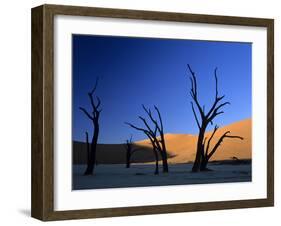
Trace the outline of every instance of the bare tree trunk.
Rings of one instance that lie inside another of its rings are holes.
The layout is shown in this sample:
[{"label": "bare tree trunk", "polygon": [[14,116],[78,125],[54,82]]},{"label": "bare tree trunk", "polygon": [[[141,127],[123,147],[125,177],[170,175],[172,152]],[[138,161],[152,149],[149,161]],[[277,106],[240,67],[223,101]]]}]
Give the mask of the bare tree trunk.
[{"label": "bare tree trunk", "polygon": [[129,151],[127,151],[126,156],[126,168],[130,168],[130,160],[131,156]]},{"label": "bare tree trunk", "polygon": [[95,127],[93,136],[91,146],[90,157],[89,162],[87,166],[86,171],[85,170],[84,175],[92,175],[94,171],[96,160],[96,156],[97,144],[99,132],[99,127],[98,123],[95,123]]},{"label": "bare tree trunk", "polygon": [[168,173],[169,171],[167,158],[167,154],[166,151],[162,151],[160,152],[161,154],[162,159],[163,173]]},{"label": "bare tree trunk", "polygon": [[[167,158],[167,152],[166,148],[164,135],[163,130],[161,127],[161,133],[160,131],[161,137],[161,142],[162,146],[161,155],[162,159],[163,173],[168,173],[169,171],[168,163]],[[160,113],[159,114],[160,116]]]},{"label": "bare tree trunk", "polygon": [[201,162],[200,169],[200,171],[207,171],[208,170],[207,167],[208,161],[205,157]]},{"label": "bare tree trunk", "polygon": [[127,140],[126,141],[126,147],[125,145],[126,149],[126,168],[130,168],[130,164],[132,153],[133,155],[132,148],[132,135],[131,138]]},{"label": "bare tree trunk", "polygon": [[153,150],[155,157],[155,170],[154,174],[157,175],[159,174],[159,159],[157,150],[153,148]]},{"label": "bare tree trunk", "polygon": [[[215,79],[215,98],[209,110],[205,112],[205,105],[200,105],[198,97],[197,86],[197,82],[195,74],[191,68],[188,64],[188,68],[191,74],[190,78],[191,84],[191,89],[190,94],[193,100],[191,103],[192,110],[199,130],[195,160],[192,168],[192,172],[196,172],[203,171],[207,170],[207,165],[209,160],[215,152],[225,137],[231,138],[235,138],[244,139],[238,136],[233,136],[227,135],[230,131],[226,132],[219,140],[210,153],[209,152],[210,142],[214,136],[219,126],[216,125],[212,134],[209,139],[205,137],[205,133],[208,126],[208,124],[213,124],[213,120],[219,115],[225,113],[220,109],[226,105],[231,103],[227,102],[221,102],[225,96],[219,96],[218,90],[217,67],[214,71]],[[205,147],[205,143],[207,139],[208,139],[207,147]],[[197,113],[194,107],[195,104],[197,111]],[[200,118],[197,116],[199,114]]]},{"label": "bare tree trunk", "polygon": [[137,151],[142,149],[138,149],[140,148],[134,150],[130,147],[126,147],[128,148],[126,152],[126,168],[130,168],[131,164],[131,161],[132,155]]},{"label": "bare tree trunk", "polygon": [[206,129],[205,126],[202,126],[200,129],[197,142],[197,149],[194,163],[192,168],[192,172],[196,172],[200,171],[200,167],[202,159],[202,151],[204,154],[204,149],[202,148],[204,148],[203,144],[204,140],[205,132]]},{"label": "bare tree trunk", "polygon": [[154,139],[148,131],[145,131],[145,133],[149,139],[152,145],[153,151],[155,158],[155,170],[154,174],[157,175],[159,174],[159,160],[157,148],[156,144]]},{"label": "bare tree trunk", "polygon": [[200,170],[201,158],[201,150],[202,146],[201,148],[202,137],[199,136],[198,138],[197,145],[197,149],[194,162],[192,169],[192,172],[198,172]]},{"label": "bare tree trunk", "polygon": [[153,139],[150,135],[147,134],[149,139],[150,139],[153,149],[153,151],[155,158],[155,170],[154,174],[157,175],[159,174],[159,158],[158,154],[157,147]]},{"label": "bare tree trunk", "polygon": [[[169,171],[168,163],[167,158],[168,158],[167,153],[165,142],[164,131],[162,119],[160,112],[158,108],[159,107],[154,106],[154,108],[156,111],[158,115],[159,123],[153,118],[152,113],[150,109],[145,108],[144,104],[143,107],[143,108],[148,115],[151,120],[154,124],[156,129],[154,133],[153,131],[154,136],[154,140],[155,144],[158,148],[159,153],[161,154],[162,160],[163,173],[168,173]],[[160,141],[158,141],[157,136],[157,130],[159,133],[161,138]],[[143,118],[141,118],[142,120],[146,125],[147,127],[147,124]]]},{"label": "bare tree trunk", "polygon": [[[94,128],[92,140],[91,145],[90,153],[88,154],[88,158],[87,167],[84,173],[84,175],[89,175],[93,174],[95,165],[96,163],[96,157],[97,145],[99,133],[99,118],[101,110],[100,107],[101,102],[98,96],[97,98],[97,103],[95,103],[94,96],[98,84],[98,80],[97,78],[94,88],[88,94],[92,108],[92,110],[90,114],[85,108],[81,107],[80,108],[81,111],[90,119],[92,123]],[[88,134],[86,134],[86,138],[88,141]],[[88,143],[87,146],[89,146]]]},{"label": "bare tree trunk", "polygon": [[87,165],[89,165],[90,159],[90,149],[88,136],[88,132],[84,133],[86,134],[86,141],[87,155]]}]

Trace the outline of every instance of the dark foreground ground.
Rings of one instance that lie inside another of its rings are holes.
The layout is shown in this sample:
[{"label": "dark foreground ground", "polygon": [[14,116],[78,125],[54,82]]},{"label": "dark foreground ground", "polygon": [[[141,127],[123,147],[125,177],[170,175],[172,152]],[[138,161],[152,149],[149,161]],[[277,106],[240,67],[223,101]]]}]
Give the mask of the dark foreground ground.
[{"label": "dark foreground ground", "polygon": [[154,164],[134,164],[129,168],[125,168],[124,164],[102,164],[97,166],[94,175],[90,176],[82,176],[86,166],[84,165],[73,165],[73,190],[82,189],[90,189],[113,188],[136,187],[154,186],[175,185],[200,184],[236,182],[249,182],[252,180],[251,167],[251,160],[239,160],[239,162],[235,161],[218,161],[209,163],[209,167],[210,171],[195,173],[191,173],[192,163],[180,164],[169,164],[169,174],[163,174],[160,167],[160,175],[154,175]]}]

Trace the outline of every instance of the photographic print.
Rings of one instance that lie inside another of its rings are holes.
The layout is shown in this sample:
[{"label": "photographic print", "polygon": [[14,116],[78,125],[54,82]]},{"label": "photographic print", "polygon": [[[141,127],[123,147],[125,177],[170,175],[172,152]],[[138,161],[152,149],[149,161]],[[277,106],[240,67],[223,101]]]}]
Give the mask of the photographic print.
[{"label": "photographic print", "polygon": [[252,176],[252,44],[247,42],[234,42],[176,39],[89,35],[72,34],[72,190],[179,185],[186,185],[235,182],[251,182]]},{"label": "photographic print", "polygon": [[47,5],[32,8],[32,120],[31,213],[32,217],[45,221],[185,212],[274,206],[274,19],[150,11],[55,5]]}]

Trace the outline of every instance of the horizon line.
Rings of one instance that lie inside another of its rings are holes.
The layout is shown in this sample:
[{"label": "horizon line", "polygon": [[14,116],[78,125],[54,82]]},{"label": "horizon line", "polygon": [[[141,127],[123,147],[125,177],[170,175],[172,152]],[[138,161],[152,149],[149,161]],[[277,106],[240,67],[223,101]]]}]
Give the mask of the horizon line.
[{"label": "horizon line", "polygon": [[[221,128],[244,121],[248,120],[252,120],[252,117],[246,117],[248,118],[241,119],[237,121],[232,122],[228,124],[226,124],[221,127],[218,128]],[[176,133],[166,132],[168,133],[164,133],[164,135],[169,135],[167,134],[176,135],[186,135],[197,136],[197,133],[193,134],[195,133]],[[96,144],[105,145],[110,145],[125,144],[125,139],[124,142],[120,143],[98,143]],[[146,139],[142,139],[140,140],[134,141],[131,143],[136,143],[138,142],[148,140]],[[72,138],[72,142],[78,142],[85,143],[85,141],[77,140],[73,140]],[[207,133],[212,131],[214,130],[209,130],[207,131],[205,132]]]}]

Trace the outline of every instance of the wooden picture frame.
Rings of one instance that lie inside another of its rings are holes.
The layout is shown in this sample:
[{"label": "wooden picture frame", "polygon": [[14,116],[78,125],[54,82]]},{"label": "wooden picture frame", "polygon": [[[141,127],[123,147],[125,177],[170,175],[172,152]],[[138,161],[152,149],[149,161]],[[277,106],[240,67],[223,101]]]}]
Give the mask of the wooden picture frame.
[{"label": "wooden picture frame", "polygon": [[[251,18],[177,13],[145,11],[70,6],[54,5],[43,5],[32,9],[32,123],[32,191],[31,213],[32,217],[45,221],[105,217],[168,213],[242,208],[274,206],[274,23],[273,19]],[[55,15],[85,16],[90,17],[117,18],[145,20],[190,23],[197,23],[223,25],[230,25],[262,27],[267,29],[267,155],[267,198],[259,199],[207,202],[189,203],[183,203],[163,205],[106,208],[92,209],[82,209],[59,211],[54,211],[54,141],[53,139],[54,127],[54,20]]]}]

